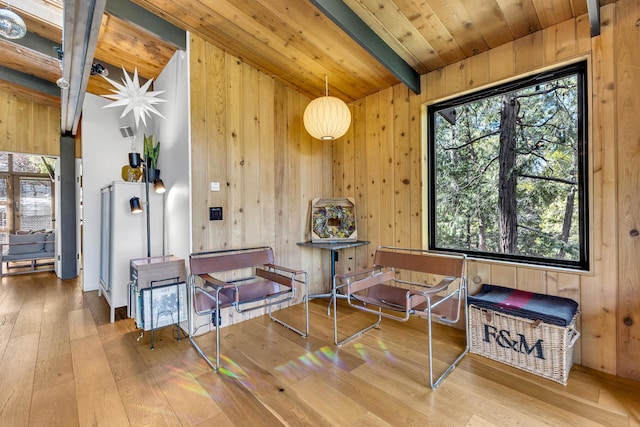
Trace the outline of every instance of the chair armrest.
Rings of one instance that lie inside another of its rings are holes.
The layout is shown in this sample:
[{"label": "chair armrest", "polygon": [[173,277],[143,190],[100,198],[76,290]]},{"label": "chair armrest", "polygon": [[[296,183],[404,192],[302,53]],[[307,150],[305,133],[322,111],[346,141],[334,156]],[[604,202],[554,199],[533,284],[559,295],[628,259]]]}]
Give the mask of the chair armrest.
[{"label": "chair armrest", "polygon": [[280,271],[289,273],[294,275],[303,274],[306,272],[303,270],[298,270],[292,269],[274,264],[265,264],[264,267],[267,268]]},{"label": "chair armrest", "polygon": [[448,288],[451,283],[455,281],[458,277],[445,277],[437,284],[433,286],[426,288],[428,289],[412,291],[412,293],[417,294],[428,295],[436,294]]},{"label": "chair armrest", "polygon": [[385,282],[392,281],[394,278],[395,274],[393,270],[390,270],[385,272],[381,272],[365,277],[361,279],[348,284],[347,285],[348,294],[350,294],[381,284]]},{"label": "chair armrest", "polygon": [[[294,286],[293,281],[293,276],[286,276],[279,273],[275,271],[266,270],[261,268],[256,268],[255,272],[257,276],[281,284],[285,286],[292,287]],[[295,275],[295,271],[291,270],[285,270],[293,275]]]},{"label": "chair armrest", "polygon": [[427,301],[431,301],[431,306],[433,310],[455,296],[457,292],[452,292],[444,296],[436,295],[439,293],[448,288],[451,283],[455,281],[458,277],[445,277],[436,285],[425,290],[409,290],[409,303],[408,307],[414,308],[427,303]]},{"label": "chair armrest", "polygon": [[201,278],[202,278],[206,283],[207,284],[214,288],[218,289],[219,288],[233,288],[234,286],[235,285],[220,280],[208,274],[201,274],[197,276]]},{"label": "chair armrest", "polygon": [[[201,295],[215,304],[217,303],[217,305],[223,307],[227,305],[231,302],[228,296],[222,293],[217,289],[215,295],[209,292],[205,289],[195,286],[194,289],[194,298],[197,294]],[[198,299],[196,298],[195,306],[196,312],[201,311],[205,311],[213,309],[215,306],[208,305],[203,307],[201,304],[198,304]]]},{"label": "chair armrest", "polygon": [[372,267],[370,268],[352,272],[347,273],[337,274],[335,275],[335,279],[338,280],[344,281],[361,275],[367,275],[365,274],[371,275],[371,274],[376,272],[377,271],[382,271],[384,267],[382,266],[375,266],[377,267]]}]

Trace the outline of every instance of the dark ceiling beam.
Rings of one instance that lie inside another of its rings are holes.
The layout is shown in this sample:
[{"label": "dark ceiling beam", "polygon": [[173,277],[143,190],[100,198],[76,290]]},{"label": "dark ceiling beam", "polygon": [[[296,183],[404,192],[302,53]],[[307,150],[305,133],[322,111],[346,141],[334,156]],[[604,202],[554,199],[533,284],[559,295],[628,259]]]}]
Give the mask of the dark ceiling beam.
[{"label": "dark ceiling beam", "polygon": [[183,30],[160,18],[147,10],[131,2],[131,0],[107,0],[105,12],[113,15],[119,18],[137,25],[156,35],[160,38],[174,45],[179,49],[186,50],[186,32]]},{"label": "dark ceiling beam", "polygon": [[354,12],[340,0],[308,0],[338,26],[355,41],[366,50],[411,90],[416,94],[420,94],[420,77],[418,73],[392,49]]},{"label": "dark ceiling beam", "polygon": [[586,0],[587,4],[589,18],[590,24],[590,31],[591,37],[594,37],[600,35],[600,0]]},{"label": "dark ceiling beam", "polygon": [[60,97],[60,89],[53,83],[41,79],[6,67],[0,66],[0,80],[2,80],[28,88],[36,91],[45,93],[56,97]]},{"label": "dark ceiling beam", "polygon": [[61,50],[61,45],[43,37],[42,37],[35,33],[28,31],[24,37],[20,39],[15,39],[11,40],[12,42],[39,52],[46,55],[56,58],[58,57],[58,51]]}]

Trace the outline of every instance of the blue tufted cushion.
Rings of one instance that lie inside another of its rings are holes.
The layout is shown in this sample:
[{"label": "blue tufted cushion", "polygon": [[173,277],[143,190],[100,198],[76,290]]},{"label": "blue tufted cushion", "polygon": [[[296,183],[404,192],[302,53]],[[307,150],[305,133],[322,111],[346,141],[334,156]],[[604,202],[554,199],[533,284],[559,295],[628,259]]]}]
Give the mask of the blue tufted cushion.
[{"label": "blue tufted cushion", "polygon": [[46,234],[45,237],[44,251],[47,252],[54,252],[55,250],[55,231],[54,233],[53,231]]},{"label": "blue tufted cushion", "polygon": [[[45,234],[37,234],[19,235],[9,234],[9,243],[11,244],[9,248],[8,255],[28,254],[42,252],[44,249]],[[21,244],[14,244],[19,243]]]},{"label": "blue tufted cushion", "polygon": [[467,302],[478,307],[533,320],[540,320],[546,323],[564,327],[570,324],[578,309],[578,303],[571,299],[557,296],[540,294],[536,293],[487,284],[483,284],[480,293],[467,297]]}]

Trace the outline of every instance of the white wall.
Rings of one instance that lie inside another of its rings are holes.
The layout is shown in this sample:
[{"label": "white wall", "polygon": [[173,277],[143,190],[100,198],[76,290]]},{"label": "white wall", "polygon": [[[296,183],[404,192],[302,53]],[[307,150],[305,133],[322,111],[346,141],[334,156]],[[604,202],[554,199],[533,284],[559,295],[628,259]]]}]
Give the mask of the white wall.
[{"label": "white wall", "polygon": [[[165,91],[157,97],[169,101],[155,105],[165,118],[152,115],[146,119],[147,127],[140,120],[140,127],[136,129],[135,146],[137,152],[143,153],[143,135],[155,134],[161,143],[158,165],[161,171],[161,177],[167,189],[165,196],[165,254],[171,254],[187,259],[190,252],[191,243],[189,171],[190,158],[189,137],[188,63],[186,55],[182,50],[177,52],[154,83],[153,89]],[[135,129],[134,121],[131,113],[120,120],[124,107],[104,108],[111,100],[87,93],[83,104],[82,123],[83,185],[83,290],[98,290],[100,258],[100,189],[114,181],[122,180],[121,171],[123,166],[127,165],[132,140],[122,138],[119,128],[127,124]]]},{"label": "white wall", "polygon": [[187,259],[191,251],[191,226],[190,222],[191,214],[189,175],[190,156],[189,119],[189,92],[188,59],[185,52],[179,50],[165,67],[160,75],[154,82],[154,90],[166,91],[158,96],[169,101],[165,103],[157,104],[157,108],[168,120],[156,119],[156,133],[161,144],[158,166],[161,171],[161,178],[166,186],[165,201],[166,208],[165,215],[165,253]]},{"label": "white wall", "polygon": [[[119,128],[125,124],[131,124],[133,120],[126,122],[118,117],[122,112],[122,107],[109,108],[102,108],[111,103],[111,100],[87,93],[84,100],[82,118],[82,129],[83,197],[83,257],[83,290],[98,290],[100,267],[100,189],[115,181],[122,181],[122,167],[128,164],[128,155],[131,145],[131,140],[122,138]],[[143,129],[139,129],[136,138],[136,145],[137,151],[142,152]]]}]

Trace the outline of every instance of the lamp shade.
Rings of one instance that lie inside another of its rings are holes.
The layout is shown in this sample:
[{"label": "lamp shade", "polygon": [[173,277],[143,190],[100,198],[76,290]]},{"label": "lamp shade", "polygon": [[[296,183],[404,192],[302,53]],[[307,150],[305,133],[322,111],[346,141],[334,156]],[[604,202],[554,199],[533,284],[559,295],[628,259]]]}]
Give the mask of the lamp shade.
[{"label": "lamp shade", "polygon": [[155,192],[160,194],[166,192],[166,188],[161,178],[155,178],[153,182]]},{"label": "lamp shade", "polygon": [[131,213],[139,213],[143,211],[140,199],[137,197],[132,197],[129,202],[130,204],[130,209]]},{"label": "lamp shade", "polygon": [[351,121],[351,114],[347,105],[340,99],[327,95],[315,99],[309,103],[304,112],[303,117],[304,126],[309,134],[313,137],[322,140],[333,140],[342,136],[346,133],[349,128]]},{"label": "lamp shade", "polygon": [[136,152],[132,152],[128,154],[129,162],[129,166],[132,168],[136,168],[140,167],[142,161],[141,158],[141,154]]}]

